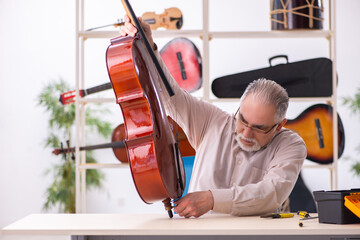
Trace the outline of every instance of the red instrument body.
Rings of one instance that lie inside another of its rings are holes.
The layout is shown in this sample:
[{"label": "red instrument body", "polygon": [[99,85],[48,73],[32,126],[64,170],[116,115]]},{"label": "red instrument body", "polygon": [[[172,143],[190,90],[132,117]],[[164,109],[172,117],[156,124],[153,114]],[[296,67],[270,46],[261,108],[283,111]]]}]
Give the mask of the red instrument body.
[{"label": "red instrument body", "polygon": [[193,42],[188,39],[184,38],[175,38],[169,42],[161,49],[160,53],[163,60],[169,71],[173,77],[177,82],[181,88],[187,90],[188,92],[192,92],[198,89],[202,86],[202,60],[199,51]]},{"label": "red instrument body", "polygon": [[[172,119],[168,116],[167,118],[174,134],[177,135],[178,145],[179,150],[182,157],[193,156],[196,154],[195,150],[193,149],[188,140],[182,128]],[[119,124],[114,130],[112,134],[112,142],[116,142],[123,141],[126,139],[126,133],[124,124]],[[124,163],[128,163],[128,159],[127,152],[125,148],[117,147],[118,148],[113,148],[113,150],[114,154],[119,161]]]},{"label": "red instrument body", "polygon": [[160,78],[143,41],[136,37],[119,37],[111,40],[111,44],[106,51],[107,67],[112,86],[115,94],[116,100],[120,107],[123,115],[126,132],[125,146],[126,148],[132,175],[137,191],[144,202],[151,203],[164,200],[169,198],[175,199],[181,196],[184,190],[185,180],[184,167],[172,132],[159,96],[157,86],[153,79]]},{"label": "red instrument body", "polygon": [[[123,141],[126,139],[126,135],[125,128],[124,124],[119,124],[114,130],[112,134],[112,142]],[[128,157],[127,153],[126,148],[114,148],[112,149],[114,154],[119,161],[123,163],[127,163],[128,161]]]}]

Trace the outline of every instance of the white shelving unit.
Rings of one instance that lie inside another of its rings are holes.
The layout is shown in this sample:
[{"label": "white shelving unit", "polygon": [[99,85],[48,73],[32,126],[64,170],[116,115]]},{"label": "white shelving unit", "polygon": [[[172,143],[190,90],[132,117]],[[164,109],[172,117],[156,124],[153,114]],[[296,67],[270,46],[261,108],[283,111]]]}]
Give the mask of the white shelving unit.
[{"label": "white shelving unit", "polygon": [[[291,98],[290,101],[296,101],[329,102],[333,107],[333,143],[334,160],[332,164],[324,165],[306,165],[303,167],[316,168],[327,168],[330,172],[330,185],[332,190],[337,189],[337,183],[338,137],[337,133],[338,129],[337,109],[336,102],[337,97],[336,90],[336,75],[337,77],[336,63],[335,0],[328,0],[329,4],[329,30],[311,30],[281,31],[209,31],[209,0],[202,0],[202,30],[179,30],[153,31],[153,35],[154,39],[172,37],[193,37],[202,39],[202,57],[203,93],[202,98],[210,102],[238,102],[239,98],[215,99],[210,98],[210,93],[211,89],[210,85],[209,62],[210,56],[209,52],[211,39],[217,38],[228,39],[268,39],[279,38],[283,39],[290,38],[324,38],[328,40],[329,44],[329,57],[333,63],[333,93],[331,97],[311,98]],[[76,155],[76,213],[86,213],[86,170],[91,169],[114,168],[128,168],[127,164],[116,163],[112,164],[86,164],[85,153],[79,151],[79,147],[85,145],[85,136],[84,132],[85,120],[85,105],[89,103],[104,102],[116,102],[111,98],[80,98],[76,95]],[[84,31],[84,0],[76,0],[76,90],[83,89],[85,84],[84,71],[84,54],[85,50],[84,41],[92,39],[109,39],[118,36],[118,31]]]}]

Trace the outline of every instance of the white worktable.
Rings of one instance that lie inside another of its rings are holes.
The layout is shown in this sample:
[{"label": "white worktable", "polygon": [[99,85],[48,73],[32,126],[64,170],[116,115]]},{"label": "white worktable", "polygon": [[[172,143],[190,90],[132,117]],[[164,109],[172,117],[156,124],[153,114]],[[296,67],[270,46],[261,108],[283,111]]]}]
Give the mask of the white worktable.
[{"label": "white worktable", "polygon": [[[350,224],[346,225],[330,224],[320,224],[317,219],[306,220],[303,227],[298,227],[299,217],[278,219],[262,218],[258,216],[248,217],[235,217],[227,215],[217,214],[207,214],[199,218],[184,219],[176,215],[172,219],[168,218],[166,213],[161,214],[32,214],[2,229],[2,235],[14,234],[17,235],[71,235],[73,239],[122,239],[121,236],[126,236],[126,239],[149,239],[150,236],[157,236],[157,239],[166,239],[160,237],[171,236],[177,239],[194,239],[200,236],[207,236],[207,239],[211,236],[222,236],[218,239],[249,239],[250,236],[258,238],[275,239],[280,239],[291,236],[292,239],[329,239],[332,235],[340,238],[351,237],[355,237],[360,239],[360,224]],[[114,236],[111,238],[104,238],[107,236]],[[118,235],[119,238],[113,238]]]}]

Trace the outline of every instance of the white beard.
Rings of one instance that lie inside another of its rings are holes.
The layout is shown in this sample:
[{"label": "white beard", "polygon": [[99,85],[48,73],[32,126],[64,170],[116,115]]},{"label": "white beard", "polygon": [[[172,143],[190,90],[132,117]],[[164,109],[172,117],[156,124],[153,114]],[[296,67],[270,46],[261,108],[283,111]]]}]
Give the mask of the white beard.
[{"label": "white beard", "polygon": [[[248,152],[252,152],[260,150],[261,146],[259,144],[255,139],[249,138],[245,138],[242,133],[238,133],[235,138],[241,149]],[[255,144],[251,146],[245,146],[241,141],[241,139],[243,139],[251,142]]]}]

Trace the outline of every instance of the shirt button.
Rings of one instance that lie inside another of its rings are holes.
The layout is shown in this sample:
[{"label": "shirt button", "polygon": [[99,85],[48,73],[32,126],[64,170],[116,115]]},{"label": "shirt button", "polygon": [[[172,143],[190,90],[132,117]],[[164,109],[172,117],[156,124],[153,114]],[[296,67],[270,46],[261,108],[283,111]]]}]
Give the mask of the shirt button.
[{"label": "shirt button", "polygon": [[232,186],[234,186],[235,188],[236,184],[235,181],[234,183],[233,181]]},{"label": "shirt button", "polygon": [[238,164],[240,165],[241,164],[241,160],[238,160],[237,163]]}]

